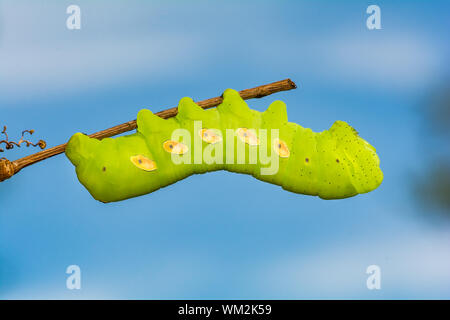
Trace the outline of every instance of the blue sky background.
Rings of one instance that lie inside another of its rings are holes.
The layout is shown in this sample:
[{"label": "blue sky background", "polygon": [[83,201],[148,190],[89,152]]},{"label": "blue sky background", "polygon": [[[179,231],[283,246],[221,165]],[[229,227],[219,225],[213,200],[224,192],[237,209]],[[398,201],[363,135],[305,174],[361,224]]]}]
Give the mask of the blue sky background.
[{"label": "blue sky background", "polygon": [[[11,139],[28,127],[36,130],[34,139],[44,138],[50,147],[67,141],[74,132],[94,132],[135,118],[142,107],[157,111],[174,106],[184,95],[199,100],[219,95],[227,88],[242,89],[290,77],[299,85],[299,89],[248,102],[256,110],[264,110],[275,98],[287,102],[289,120],[318,131],[328,129],[335,120],[345,120],[357,129],[360,135],[376,147],[385,176],[383,184],[373,192],[344,200],[330,201],[294,194],[244,175],[220,172],[193,177],[149,195],[107,205],[94,201],[78,181],[70,161],[62,155],[29,167],[13,178],[0,184],[0,299],[70,298],[207,299],[224,298],[264,299],[357,298],[450,298],[450,218],[420,204],[412,191],[414,179],[435,164],[429,158],[434,151],[422,142],[425,135],[423,105],[431,91],[449,78],[449,3],[444,1],[186,1],[0,1],[0,125],[7,125]],[[74,31],[66,29],[66,9],[71,3],[81,6],[82,30]],[[81,266],[82,290],[66,290],[66,267],[73,264]],[[366,7],[371,4],[380,5],[382,30],[366,29]],[[373,264],[381,266],[381,290],[366,289],[366,267]],[[12,160],[36,151],[24,148],[0,154]]]}]

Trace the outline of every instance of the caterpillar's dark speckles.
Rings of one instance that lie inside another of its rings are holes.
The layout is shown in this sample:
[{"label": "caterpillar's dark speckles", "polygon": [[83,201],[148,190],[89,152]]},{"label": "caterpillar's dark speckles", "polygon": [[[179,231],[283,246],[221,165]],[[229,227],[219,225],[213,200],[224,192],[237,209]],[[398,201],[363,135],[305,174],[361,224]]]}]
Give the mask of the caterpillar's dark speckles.
[{"label": "caterpillar's dark speckles", "polygon": [[106,167],[103,167],[102,170],[104,173],[106,171]]},{"label": "caterpillar's dark speckles", "polygon": [[305,162],[308,163],[309,162],[309,158],[305,158]]},{"label": "caterpillar's dark speckles", "polygon": [[339,163],[340,162],[339,159],[336,159],[336,162]]}]

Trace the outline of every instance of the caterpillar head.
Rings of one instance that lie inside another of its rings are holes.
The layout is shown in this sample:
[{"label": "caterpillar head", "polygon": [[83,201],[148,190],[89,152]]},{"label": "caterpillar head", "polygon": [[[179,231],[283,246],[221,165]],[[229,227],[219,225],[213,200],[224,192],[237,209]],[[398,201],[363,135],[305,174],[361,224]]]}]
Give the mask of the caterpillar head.
[{"label": "caterpillar head", "polygon": [[99,145],[100,141],[98,140],[89,138],[87,135],[80,133],[75,133],[70,139],[65,149],[65,153],[74,166],[78,166],[83,160],[87,160],[98,145]]},{"label": "caterpillar head", "polygon": [[78,179],[88,190],[94,198],[100,201],[105,202],[117,201],[129,198],[141,194],[143,188],[149,192],[153,191],[155,177],[153,174],[157,171],[157,167],[156,163],[149,154],[144,140],[137,134],[115,138],[107,138],[100,141],[89,137],[79,132],[72,136],[67,145],[65,152],[67,156],[76,168]]}]

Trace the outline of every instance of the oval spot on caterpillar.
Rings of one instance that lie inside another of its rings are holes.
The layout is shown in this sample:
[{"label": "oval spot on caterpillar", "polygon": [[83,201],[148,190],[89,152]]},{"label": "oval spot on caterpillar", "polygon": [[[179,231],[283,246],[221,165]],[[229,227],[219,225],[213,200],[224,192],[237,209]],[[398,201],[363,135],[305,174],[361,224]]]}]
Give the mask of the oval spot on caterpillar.
[{"label": "oval spot on caterpillar", "polygon": [[288,147],[286,143],[283,140],[275,139],[273,143],[273,146],[275,151],[280,157],[285,158],[289,157],[290,156],[290,152]]},{"label": "oval spot on caterpillar", "polygon": [[250,145],[253,146],[259,145],[259,140],[257,136],[252,131],[247,128],[239,128],[235,131],[237,131],[238,137],[239,137],[241,141]]},{"label": "oval spot on caterpillar", "polygon": [[151,160],[146,157],[142,155],[135,155],[137,156],[132,156],[130,157],[130,161],[137,167],[145,171],[152,171],[157,169],[157,166],[155,161]]},{"label": "oval spot on caterpillar", "polygon": [[199,131],[198,133],[202,140],[206,142],[207,143],[214,144],[218,142],[222,141],[222,137],[214,132],[213,130],[204,128],[200,130]]},{"label": "oval spot on caterpillar", "polygon": [[163,143],[163,147],[165,151],[170,153],[177,154],[181,155],[187,152],[189,148],[185,144],[171,140],[168,140]]}]

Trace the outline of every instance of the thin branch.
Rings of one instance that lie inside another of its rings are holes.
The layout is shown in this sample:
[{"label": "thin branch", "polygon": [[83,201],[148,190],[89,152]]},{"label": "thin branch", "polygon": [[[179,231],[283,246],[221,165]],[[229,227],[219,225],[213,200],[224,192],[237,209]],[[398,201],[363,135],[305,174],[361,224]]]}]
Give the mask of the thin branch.
[{"label": "thin branch", "polygon": [[[11,177],[25,167],[62,153],[63,153],[67,144],[62,144],[39,152],[11,162],[7,158],[0,159],[0,181],[3,181]],[[244,100],[264,97],[278,92],[285,91],[297,88],[294,82],[289,79],[283,80],[249,89],[242,90],[239,93]],[[91,138],[102,139],[120,134],[137,128],[136,120],[132,120],[116,126],[89,135]],[[197,102],[198,105],[205,109],[211,108],[219,105],[223,100],[221,96]],[[174,116],[178,113],[178,109],[175,107],[155,113],[160,117],[166,119]]]}]

